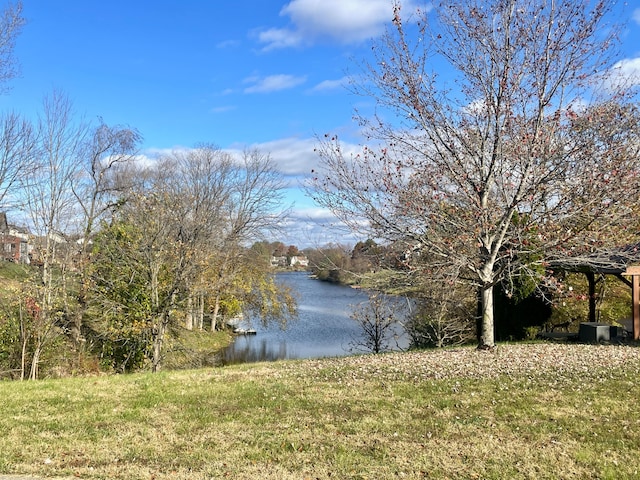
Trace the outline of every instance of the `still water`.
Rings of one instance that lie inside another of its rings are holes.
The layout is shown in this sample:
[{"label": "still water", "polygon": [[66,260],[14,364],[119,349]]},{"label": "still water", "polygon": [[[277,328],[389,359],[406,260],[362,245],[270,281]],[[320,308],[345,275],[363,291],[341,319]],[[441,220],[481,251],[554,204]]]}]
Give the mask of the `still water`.
[{"label": "still water", "polygon": [[[277,280],[290,287],[297,296],[299,317],[288,321],[285,330],[276,324],[263,326],[259,320],[241,327],[256,329],[257,335],[238,336],[233,343],[223,353],[223,363],[227,364],[302,358],[314,358],[342,356],[363,352],[362,347],[354,350],[354,345],[362,344],[362,329],[350,316],[355,306],[368,300],[367,294],[360,290],[312,279],[307,272],[288,272],[277,274]],[[390,345],[395,349],[406,348],[409,342],[405,335],[398,331],[399,338],[391,340]]]}]

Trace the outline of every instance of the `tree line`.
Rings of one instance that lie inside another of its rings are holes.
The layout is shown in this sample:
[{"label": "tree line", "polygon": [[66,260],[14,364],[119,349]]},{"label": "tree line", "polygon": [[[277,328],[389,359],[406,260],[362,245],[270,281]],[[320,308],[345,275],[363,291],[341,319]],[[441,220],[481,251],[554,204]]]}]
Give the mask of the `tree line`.
[{"label": "tree line", "polygon": [[[628,75],[614,54],[620,27],[611,21],[615,3],[562,0],[451,0],[406,15],[396,2],[388,31],[372,45],[372,60],[364,61],[350,88],[375,102],[376,111],[355,113],[367,144],[356,150],[333,134],[318,138],[318,163],[308,184],[308,193],[355,232],[386,246],[364,242],[345,255],[341,246],[305,251],[318,276],[341,282],[346,271],[355,276],[379,267],[392,273],[379,279],[379,289],[406,288],[419,297],[432,328],[458,339],[470,318],[477,322],[479,346],[491,349],[495,344],[496,290],[511,299],[534,293],[548,299],[567,291],[557,267],[577,263],[590,271],[612,260],[621,246],[638,244],[638,204],[640,200],[640,110],[637,103],[637,78]],[[7,309],[26,333],[14,337],[33,378],[37,377],[38,359],[45,345],[54,341],[56,328],[66,330],[77,352],[89,347],[118,370],[161,366],[164,347],[174,325],[181,322],[187,328],[216,328],[220,315],[237,313],[240,303],[253,307],[263,319],[274,319],[294,309],[291,297],[274,283],[256,241],[287,213],[279,207],[284,186],[266,154],[250,150],[235,158],[209,144],[170,153],[147,165],[136,155],[142,135],[129,126],[90,125],[78,120],[67,97],[56,91],[44,100],[40,118],[33,124],[17,114],[5,114],[0,122],[0,207],[25,213],[40,242],[34,279]],[[23,23],[18,5],[9,7],[0,29],[0,79],[12,78],[12,42]]]},{"label": "tree line", "polygon": [[[79,138],[77,128],[55,130],[34,138],[59,139],[48,151],[36,145],[30,169],[21,171],[15,178],[21,188],[20,208],[29,214],[35,240],[30,267],[32,277],[11,296],[13,308],[5,308],[5,320],[14,319],[14,333],[21,350],[22,374],[37,379],[41,353],[50,343],[67,339],[77,355],[96,355],[104,366],[117,371],[129,371],[147,366],[154,372],[161,367],[167,337],[177,328],[216,331],[221,319],[253,309],[264,321],[282,318],[296,310],[292,296],[274,281],[269,263],[248,245],[277,226],[285,213],[281,206],[284,184],[268,156],[256,151],[245,151],[238,159],[210,145],[169,153],[147,165],[139,163],[135,149],[140,137],[133,129],[99,125]],[[62,126],[53,120],[46,124],[53,130]]]},{"label": "tree line", "polygon": [[[248,246],[276,230],[288,213],[283,204],[284,181],[268,154],[251,149],[234,156],[209,143],[166,153],[151,160],[138,154],[143,135],[128,125],[108,125],[103,121],[87,122],[79,116],[69,98],[57,89],[44,98],[37,121],[30,121],[18,113],[6,113],[0,117],[0,210],[21,219],[31,233],[31,260],[18,281],[7,285],[1,292],[0,333],[2,369],[19,378],[39,378],[42,357],[51,349],[69,356],[70,365],[92,360],[113,371],[129,371],[141,368],[160,370],[168,343],[179,330],[217,330],[222,319],[252,309],[264,322],[279,319],[296,311],[293,297],[274,281],[269,265]],[[7,6],[0,22],[0,81],[13,77],[13,45],[23,23],[20,3]]]}]

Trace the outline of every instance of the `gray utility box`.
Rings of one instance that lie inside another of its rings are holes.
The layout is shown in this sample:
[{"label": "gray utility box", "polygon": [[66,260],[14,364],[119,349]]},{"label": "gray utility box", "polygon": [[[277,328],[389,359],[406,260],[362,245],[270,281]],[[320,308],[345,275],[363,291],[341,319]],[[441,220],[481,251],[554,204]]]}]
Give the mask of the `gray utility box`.
[{"label": "gray utility box", "polygon": [[584,322],[580,323],[579,332],[579,341],[586,343],[598,343],[604,341],[610,341],[611,337],[611,326],[607,324],[592,322]]}]

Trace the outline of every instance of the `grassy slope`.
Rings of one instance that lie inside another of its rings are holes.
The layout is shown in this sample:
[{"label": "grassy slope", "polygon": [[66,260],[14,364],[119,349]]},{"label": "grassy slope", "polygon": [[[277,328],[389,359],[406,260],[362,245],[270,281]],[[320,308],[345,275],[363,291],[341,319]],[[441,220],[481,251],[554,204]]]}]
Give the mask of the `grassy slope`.
[{"label": "grassy slope", "polygon": [[0,300],[12,294],[11,290],[14,289],[19,288],[20,284],[28,279],[33,273],[33,267],[0,260]]},{"label": "grassy slope", "polygon": [[640,349],[633,347],[534,344],[501,346],[496,353],[465,349],[248,365],[188,371],[0,384],[3,407],[0,419],[0,472],[111,479],[302,478],[634,478],[640,475],[640,387]]}]

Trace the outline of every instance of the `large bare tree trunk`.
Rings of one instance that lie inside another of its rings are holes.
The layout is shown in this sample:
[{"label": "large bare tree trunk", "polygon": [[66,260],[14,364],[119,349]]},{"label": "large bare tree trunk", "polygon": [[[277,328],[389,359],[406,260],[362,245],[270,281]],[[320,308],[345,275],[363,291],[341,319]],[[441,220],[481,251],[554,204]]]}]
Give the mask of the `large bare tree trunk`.
[{"label": "large bare tree trunk", "polygon": [[199,331],[202,331],[204,328],[204,304],[202,299],[200,297],[199,302],[200,300],[199,309],[199,313],[196,319],[196,324]]},{"label": "large bare tree trunk", "polygon": [[482,287],[481,294],[482,317],[481,322],[481,328],[480,347],[494,347],[495,343],[494,336],[494,325],[493,296],[493,288],[491,285],[487,286],[486,285]]}]

